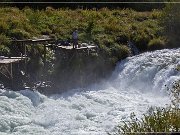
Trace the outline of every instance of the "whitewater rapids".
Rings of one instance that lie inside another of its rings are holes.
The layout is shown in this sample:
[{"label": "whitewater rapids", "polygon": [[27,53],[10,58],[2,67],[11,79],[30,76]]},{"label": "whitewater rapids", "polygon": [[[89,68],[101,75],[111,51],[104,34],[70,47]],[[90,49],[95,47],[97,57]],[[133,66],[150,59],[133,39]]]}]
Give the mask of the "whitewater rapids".
[{"label": "whitewater rapids", "polygon": [[171,87],[173,81],[180,80],[180,73],[177,69],[178,65],[180,65],[180,49],[174,49],[172,50],[167,49],[163,50],[144,53],[136,56],[130,57],[117,64],[117,66],[112,76],[108,81],[104,81],[100,84],[97,84],[85,89],[70,90],[62,94],[57,95],[53,95],[49,97],[43,95],[37,92],[33,92],[29,90],[22,90],[18,92],[10,91],[0,90],[0,135],[73,135],[104,135],[108,132],[112,131],[113,129],[119,122],[128,120],[131,113],[134,112],[139,117],[148,110],[149,107],[153,106],[163,107],[170,103],[170,97],[167,92],[167,87]]}]

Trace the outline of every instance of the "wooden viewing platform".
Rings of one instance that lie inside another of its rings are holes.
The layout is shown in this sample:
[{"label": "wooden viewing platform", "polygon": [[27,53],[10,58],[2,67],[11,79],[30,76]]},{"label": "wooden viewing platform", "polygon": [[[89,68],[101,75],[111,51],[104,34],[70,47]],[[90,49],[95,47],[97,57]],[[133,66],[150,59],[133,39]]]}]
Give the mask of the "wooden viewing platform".
[{"label": "wooden viewing platform", "polygon": [[70,46],[61,46],[63,45],[59,46],[56,48],[62,50],[63,54],[64,53],[68,52],[66,53],[71,52],[73,52],[71,51],[76,52],[82,54],[83,53],[84,54],[88,54],[89,55],[91,53],[96,53],[97,51],[97,46],[93,45],[79,45],[79,47],[75,48],[74,49],[72,45]]},{"label": "wooden viewing platform", "polygon": [[48,43],[50,42],[54,42],[57,41],[53,38],[51,38],[47,36],[43,36],[42,38],[32,39],[18,40],[12,40],[14,43],[23,45],[24,47],[24,55],[27,56],[27,45],[32,46],[42,46],[42,44],[44,49],[43,53],[44,51],[43,59],[44,67],[46,67],[46,57],[47,49],[45,48],[49,47]]},{"label": "wooden viewing platform", "polygon": [[25,60],[28,58],[26,57],[8,57],[0,56],[0,73],[6,77],[12,79],[13,77],[13,68],[12,64],[15,63],[17,63],[23,60]]},{"label": "wooden viewing platform", "polygon": [[[0,77],[2,77],[2,81],[6,82],[8,81],[7,85],[11,84],[13,86],[14,84],[17,85],[16,80],[20,81],[21,84],[23,80],[18,80],[19,78],[21,79],[19,76],[27,77],[28,73],[26,75],[27,69],[27,63],[28,65],[27,58],[31,58],[31,53],[28,52],[32,51],[36,51],[34,50],[37,49],[36,53],[42,53],[42,58],[41,56],[44,65],[43,66],[43,71],[45,75],[47,71],[46,56],[48,51],[51,50],[53,51],[55,55],[61,59],[70,61],[74,59],[72,58],[86,56],[90,54],[94,54],[98,53],[98,46],[93,43],[89,42],[89,44],[87,43],[79,43],[77,48],[73,48],[73,46],[71,42],[70,41],[69,46],[66,46],[57,40],[52,38],[41,38],[37,39],[33,39],[17,40],[12,40],[13,48],[17,54],[18,57],[10,57],[0,56]],[[38,46],[42,46],[39,50]],[[17,45],[19,47],[13,47]],[[26,56],[27,57],[22,57],[22,56]],[[30,46],[32,47],[27,47]]]},{"label": "wooden viewing platform", "polygon": [[[97,49],[98,47],[92,43],[80,43],[78,44],[78,48],[73,48],[73,46],[71,43],[69,46],[61,45],[58,44],[56,39],[48,37],[49,36],[44,36],[41,38],[37,39],[33,39],[17,40],[12,40],[14,43],[22,45],[24,48],[24,56],[27,56],[27,47],[28,45],[33,47],[34,46],[43,46],[43,55],[42,59],[44,64],[44,69],[46,72],[46,60],[47,48],[50,48],[55,51],[59,53],[59,52],[65,54],[71,53],[73,52],[83,54],[87,54],[89,55],[91,53],[97,53]],[[7,61],[0,61],[3,62],[12,62],[16,60],[10,60],[10,59]]]}]

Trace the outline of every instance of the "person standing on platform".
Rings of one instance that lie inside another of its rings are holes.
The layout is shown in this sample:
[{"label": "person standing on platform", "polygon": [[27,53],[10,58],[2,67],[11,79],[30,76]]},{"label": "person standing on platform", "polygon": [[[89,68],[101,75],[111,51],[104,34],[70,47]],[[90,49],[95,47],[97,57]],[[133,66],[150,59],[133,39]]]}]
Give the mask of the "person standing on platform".
[{"label": "person standing on platform", "polygon": [[76,28],[75,30],[72,34],[73,44],[73,48],[77,48],[78,46],[78,32]]}]

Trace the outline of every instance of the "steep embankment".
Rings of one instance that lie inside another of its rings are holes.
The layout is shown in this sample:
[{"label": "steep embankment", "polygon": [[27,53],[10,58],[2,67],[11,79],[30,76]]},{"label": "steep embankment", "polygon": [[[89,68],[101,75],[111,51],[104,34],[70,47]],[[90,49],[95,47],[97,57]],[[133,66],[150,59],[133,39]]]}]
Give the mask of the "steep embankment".
[{"label": "steep embankment", "polygon": [[180,63],[180,49],[167,50],[167,49],[159,51],[143,53],[143,54],[128,58],[118,64],[111,79],[100,84],[92,85],[90,88],[70,90],[60,95],[52,95],[51,97],[47,97],[41,94],[27,90],[23,90],[19,92],[8,91],[0,90],[0,133],[17,135],[30,134],[42,134],[47,135],[51,134],[55,135],[62,134],[62,135],[73,134],[83,135],[84,134],[106,134],[106,131],[112,130],[114,126],[118,124],[120,121],[129,119],[129,114],[134,111],[139,117],[151,106],[164,106],[170,102],[166,87],[170,87],[172,82],[180,79],[180,73],[177,69],[177,67]]},{"label": "steep embankment", "polygon": [[[44,35],[48,35],[60,40],[65,40],[71,37],[72,32],[74,28],[78,28],[79,38],[79,42],[87,42],[92,41],[99,46],[98,54],[86,56],[82,55],[72,59],[63,59],[62,54],[56,56],[56,62],[50,50],[48,52],[46,65],[48,70],[45,74],[50,78],[54,78],[50,81],[56,82],[57,79],[62,84],[56,84],[65,89],[69,86],[75,87],[83,82],[85,84],[89,84],[92,80],[96,81],[96,78],[104,78],[108,76],[107,72],[111,72],[114,69],[116,62],[127,57],[129,53],[129,49],[126,45],[128,40],[134,41],[140,51],[144,51],[151,49],[163,48],[165,44],[161,34],[161,27],[158,23],[158,19],[162,11],[155,10],[150,12],[139,12],[128,9],[117,9],[111,10],[104,8],[98,10],[94,9],[89,10],[77,9],[73,10],[69,9],[55,9],[48,7],[44,10],[37,10],[26,8],[20,10],[17,8],[8,7],[4,8],[0,8],[0,55],[11,56],[19,56],[24,53],[24,47],[10,42],[11,39],[25,39],[37,37]],[[28,73],[30,77],[30,82],[42,80],[41,76],[44,75],[42,59],[43,57],[43,46],[28,46],[27,50],[27,54],[30,59],[28,62]],[[64,84],[68,81],[73,83],[68,83],[65,87]]]}]

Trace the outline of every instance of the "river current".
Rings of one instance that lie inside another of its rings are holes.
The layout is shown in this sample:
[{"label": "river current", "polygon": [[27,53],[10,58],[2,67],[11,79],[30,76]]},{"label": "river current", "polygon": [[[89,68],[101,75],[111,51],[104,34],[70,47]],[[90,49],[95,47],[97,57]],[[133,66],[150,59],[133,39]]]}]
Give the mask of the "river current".
[{"label": "river current", "polygon": [[0,135],[104,135],[108,132],[112,131],[114,127],[120,123],[129,119],[131,113],[134,112],[139,117],[141,117],[143,113],[146,113],[150,107],[164,107],[170,103],[170,94],[166,89],[171,87],[173,82],[180,79],[180,71],[177,69],[180,64],[180,49],[166,49],[152,52],[148,52],[128,58],[118,63],[115,70],[110,78],[101,82],[101,83],[92,85],[87,88],[82,88],[70,90],[61,94],[46,96],[36,91],[34,92],[30,90],[23,90],[16,92],[9,90],[0,90]]}]

